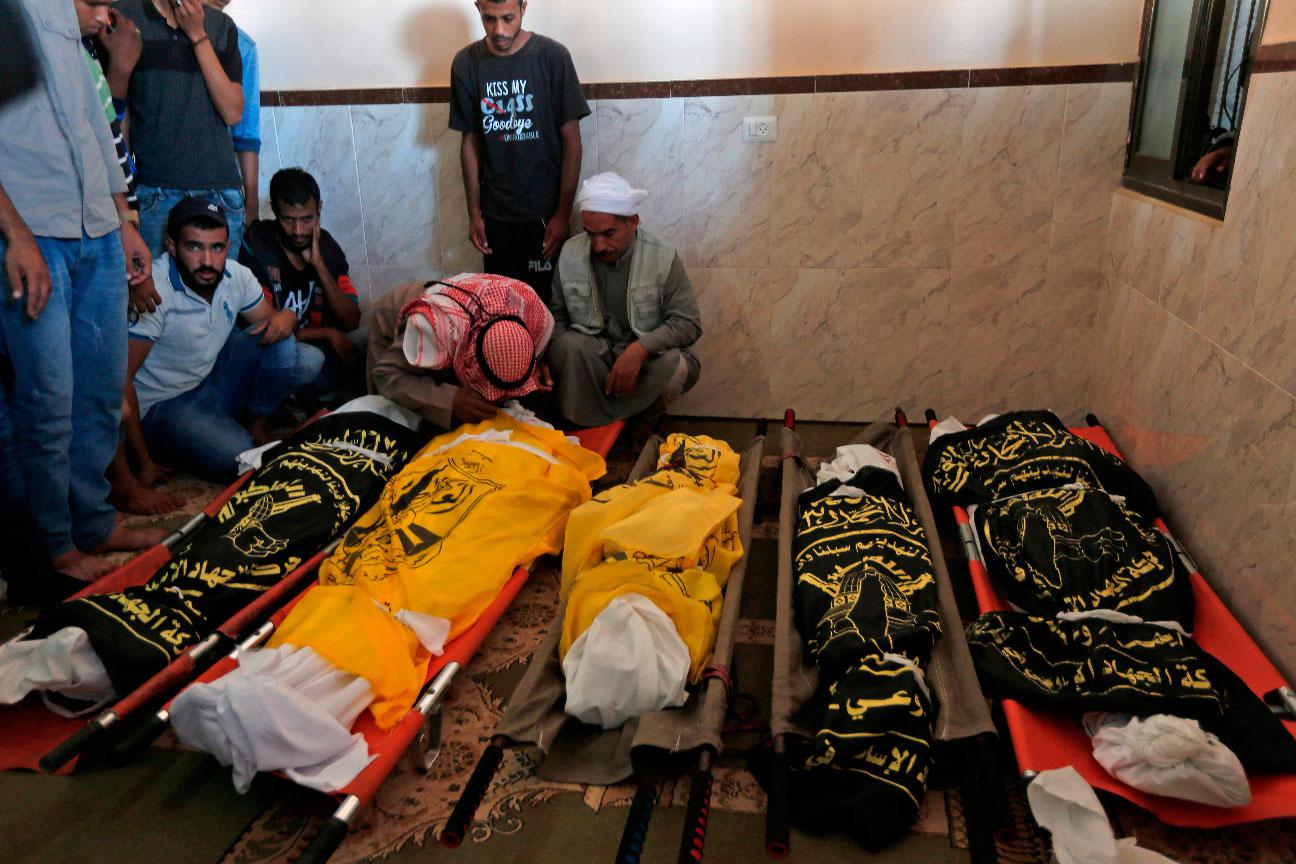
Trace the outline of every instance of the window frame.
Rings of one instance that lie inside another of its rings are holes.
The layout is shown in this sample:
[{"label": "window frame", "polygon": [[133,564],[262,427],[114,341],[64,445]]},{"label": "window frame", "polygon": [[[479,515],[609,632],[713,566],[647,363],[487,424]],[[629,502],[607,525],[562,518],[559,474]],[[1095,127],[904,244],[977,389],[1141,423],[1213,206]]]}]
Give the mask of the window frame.
[{"label": "window frame", "polygon": [[[1192,183],[1186,178],[1197,158],[1193,150],[1194,128],[1185,118],[1209,105],[1225,11],[1230,0],[1193,0],[1189,42],[1186,52],[1170,160],[1164,160],[1135,154],[1134,149],[1141,131],[1147,77],[1157,8],[1160,0],[1145,0],[1138,61],[1136,65],[1122,185],[1127,188],[1214,218],[1223,219],[1231,186],[1233,165],[1231,163],[1224,188]],[[1250,89],[1251,67],[1260,44],[1270,0],[1257,0],[1260,6],[1250,41],[1245,47],[1245,68],[1242,72],[1242,94],[1238,110],[1238,126],[1240,130]]]}]

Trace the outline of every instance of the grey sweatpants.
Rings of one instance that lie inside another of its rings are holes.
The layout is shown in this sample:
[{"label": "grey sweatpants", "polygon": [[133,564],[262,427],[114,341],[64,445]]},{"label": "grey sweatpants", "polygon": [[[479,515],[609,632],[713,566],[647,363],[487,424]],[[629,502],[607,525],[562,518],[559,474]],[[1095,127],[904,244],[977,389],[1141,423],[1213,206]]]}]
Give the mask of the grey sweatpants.
[{"label": "grey sweatpants", "polygon": [[553,340],[548,349],[548,358],[555,381],[555,406],[565,419],[579,426],[598,426],[617,420],[627,420],[640,414],[661,412],[673,400],[693,386],[699,378],[701,364],[687,349],[672,349],[650,359],[642,367],[634,393],[620,397],[608,397],[604,391],[606,379],[616,358],[608,340],[568,329]]}]

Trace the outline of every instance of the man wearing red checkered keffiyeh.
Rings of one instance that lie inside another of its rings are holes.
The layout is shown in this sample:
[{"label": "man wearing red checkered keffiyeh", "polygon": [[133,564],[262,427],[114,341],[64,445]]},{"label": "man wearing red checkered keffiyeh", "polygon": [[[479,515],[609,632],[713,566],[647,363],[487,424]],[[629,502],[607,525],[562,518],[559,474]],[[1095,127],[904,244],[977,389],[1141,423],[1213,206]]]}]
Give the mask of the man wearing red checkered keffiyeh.
[{"label": "man wearing red checkered keffiyeh", "polygon": [[552,389],[552,381],[543,356],[553,331],[553,316],[529,286],[517,280],[490,274],[461,274],[447,279],[399,286],[375,303],[369,341],[367,376],[370,390],[412,409],[442,428],[449,428],[457,422],[475,422],[492,416],[501,402]]}]

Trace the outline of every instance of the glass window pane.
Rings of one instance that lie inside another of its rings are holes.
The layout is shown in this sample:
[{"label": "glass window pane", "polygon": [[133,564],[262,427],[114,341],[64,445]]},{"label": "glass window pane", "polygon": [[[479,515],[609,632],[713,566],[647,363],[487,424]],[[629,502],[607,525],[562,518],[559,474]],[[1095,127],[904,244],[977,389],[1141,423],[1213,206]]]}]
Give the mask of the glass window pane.
[{"label": "glass window pane", "polygon": [[1171,158],[1189,40],[1195,0],[1157,0],[1143,90],[1141,125],[1135,154],[1166,160]]}]

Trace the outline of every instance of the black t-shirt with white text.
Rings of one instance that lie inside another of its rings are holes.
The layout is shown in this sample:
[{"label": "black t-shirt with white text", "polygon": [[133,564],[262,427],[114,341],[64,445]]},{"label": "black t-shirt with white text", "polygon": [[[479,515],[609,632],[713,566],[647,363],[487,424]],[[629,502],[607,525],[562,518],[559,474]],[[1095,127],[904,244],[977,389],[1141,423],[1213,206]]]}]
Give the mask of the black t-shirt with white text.
[{"label": "black t-shirt with white text", "polygon": [[482,171],[482,211],[485,216],[501,221],[523,221],[550,218],[558,205],[562,151],[559,129],[571,120],[579,120],[590,113],[569,53],[562,44],[533,32],[525,45],[514,55],[496,56],[480,40],[459,51],[453,62],[449,127],[458,132],[480,132],[483,142]]},{"label": "black t-shirt with white text", "polygon": [[[252,271],[264,288],[270,291],[276,308],[292,310],[298,319],[298,327],[339,327],[313,268],[296,269],[278,242],[277,223],[273,220],[260,220],[247,227],[238,260]],[[326,266],[344,294],[356,301],[355,290],[348,279],[349,265],[343,250],[326,230],[320,229],[320,252]]]}]

